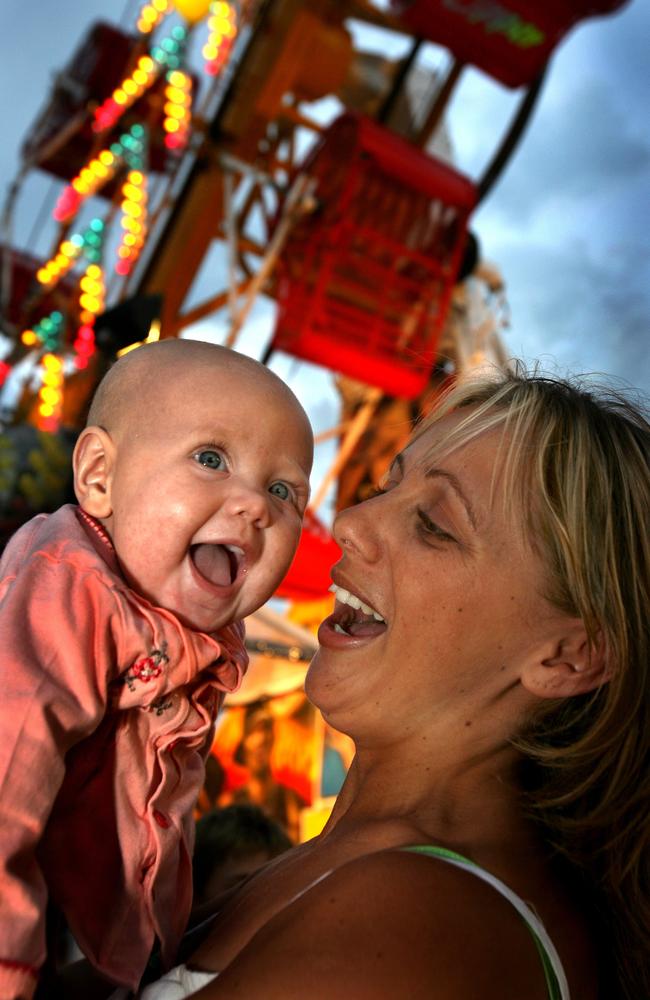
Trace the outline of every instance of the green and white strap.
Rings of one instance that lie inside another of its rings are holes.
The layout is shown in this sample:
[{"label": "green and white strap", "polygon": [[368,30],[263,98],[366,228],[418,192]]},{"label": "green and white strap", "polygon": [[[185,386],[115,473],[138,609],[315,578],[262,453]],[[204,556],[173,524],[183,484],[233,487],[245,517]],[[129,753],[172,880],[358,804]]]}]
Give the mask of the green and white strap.
[{"label": "green and white strap", "polygon": [[523,919],[531,933],[541,960],[546,980],[550,1000],[570,1000],[568,984],[559,956],[544,926],[529,906],[506,885],[501,880],[462,855],[445,848],[431,845],[418,845],[402,848],[402,850],[428,855],[450,863],[475,875],[491,885],[513,905]]}]

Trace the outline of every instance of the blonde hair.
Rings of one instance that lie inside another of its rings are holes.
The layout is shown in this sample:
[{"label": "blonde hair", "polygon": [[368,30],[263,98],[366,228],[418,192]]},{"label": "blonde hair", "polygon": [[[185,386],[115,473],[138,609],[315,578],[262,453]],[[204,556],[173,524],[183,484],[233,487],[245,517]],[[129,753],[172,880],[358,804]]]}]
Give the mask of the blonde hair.
[{"label": "blonde hair", "polygon": [[529,540],[543,558],[547,573],[547,598],[561,609],[583,620],[592,647],[603,651],[612,679],[590,694],[546,703],[527,731],[515,741],[528,763],[527,791],[532,809],[550,842],[578,869],[600,912],[618,996],[636,1000],[650,994],[650,426],[641,406],[623,393],[579,382],[519,372],[475,379],[454,386],[414,433],[416,437],[452,410],[465,414],[444,441],[445,452],[459,446],[491,428],[503,428],[501,443],[506,492],[522,506]]}]

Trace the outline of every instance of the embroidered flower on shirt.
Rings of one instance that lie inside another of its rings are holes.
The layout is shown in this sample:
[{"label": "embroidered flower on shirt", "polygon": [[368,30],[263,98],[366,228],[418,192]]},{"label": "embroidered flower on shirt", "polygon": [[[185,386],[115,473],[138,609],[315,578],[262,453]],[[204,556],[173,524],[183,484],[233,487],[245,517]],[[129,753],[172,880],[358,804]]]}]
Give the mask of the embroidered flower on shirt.
[{"label": "embroidered flower on shirt", "polygon": [[164,696],[161,697],[152,702],[150,705],[145,707],[144,710],[150,712],[155,713],[156,716],[160,717],[164,712],[172,707],[173,703],[171,700],[165,700]]},{"label": "embroidered flower on shirt", "polygon": [[153,657],[145,657],[136,662],[132,668],[132,675],[145,683],[158,676],[162,673],[162,667],[159,662],[156,662]]},{"label": "embroidered flower on shirt", "polygon": [[151,650],[148,655],[137,660],[128,673],[124,675],[123,681],[129,688],[132,692],[136,690],[135,683],[138,681],[145,684],[159,677],[163,671],[164,664],[169,663],[169,658],[167,654],[167,643],[163,642],[161,648]]}]

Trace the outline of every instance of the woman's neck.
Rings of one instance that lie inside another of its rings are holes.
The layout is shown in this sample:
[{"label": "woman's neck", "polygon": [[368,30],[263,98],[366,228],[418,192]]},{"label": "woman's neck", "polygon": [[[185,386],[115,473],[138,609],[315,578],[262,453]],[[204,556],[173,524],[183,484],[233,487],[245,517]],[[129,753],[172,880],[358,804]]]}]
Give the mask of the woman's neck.
[{"label": "woman's neck", "polygon": [[487,863],[492,852],[514,851],[526,854],[539,848],[533,824],[523,815],[520,790],[517,783],[519,756],[511,746],[506,745],[480,755],[476,754],[454,765],[421,759],[411,762],[406,755],[358,751],[322,837],[367,836],[374,838],[378,830],[390,828],[394,837],[445,845],[472,856],[480,863]]}]

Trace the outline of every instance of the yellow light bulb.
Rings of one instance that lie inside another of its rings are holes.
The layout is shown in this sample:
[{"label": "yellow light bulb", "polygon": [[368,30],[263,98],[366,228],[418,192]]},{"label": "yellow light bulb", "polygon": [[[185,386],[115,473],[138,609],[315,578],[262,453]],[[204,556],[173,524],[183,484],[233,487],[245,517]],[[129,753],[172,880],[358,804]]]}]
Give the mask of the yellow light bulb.
[{"label": "yellow light bulb", "polygon": [[185,115],[185,111],[181,106],[168,102],[164,106],[164,112],[167,116],[178,119],[182,119]]},{"label": "yellow light bulb", "polygon": [[127,182],[123,185],[122,192],[125,199],[136,202],[142,201],[144,197],[144,192],[140,187]]},{"label": "yellow light bulb", "polygon": [[139,222],[127,215],[124,215],[121,220],[120,224],[122,229],[137,235],[141,230],[141,226]]},{"label": "yellow light bulb", "polygon": [[134,203],[129,201],[125,201],[122,205],[122,209],[124,213],[134,219],[138,219],[142,214],[142,208],[138,205]]},{"label": "yellow light bulb", "polygon": [[33,330],[29,329],[22,332],[21,338],[22,342],[27,346],[33,346],[39,339]]},{"label": "yellow light bulb", "polygon": [[176,104],[183,104],[187,99],[185,92],[179,88],[170,85],[166,89],[166,98],[170,101]]},{"label": "yellow light bulb", "polygon": [[39,407],[39,414],[45,417],[51,417],[54,413],[54,408],[52,405],[45,403],[41,403]]},{"label": "yellow light bulb", "polygon": [[99,309],[100,304],[98,299],[93,296],[84,293],[80,298],[80,304],[82,308],[96,314]]},{"label": "yellow light bulb", "polygon": [[114,91],[112,96],[115,103],[121,106],[125,105],[127,102],[127,96],[124,91],[119,87],[118,89]]},{"label": "yellow light bulb", "polygon": [[166,132],[171,133],[178,131],[179,127],[179,122],[173,118],[169,117],[164,120],[164,128]]},{"label": "yellow light bulb", "polygon": [[153,60],[148,56],[141,56],[138,61],[138,68],[139,68],[148,74],[152,72],[155,65]]},{"label": "yellow light bulb", "polygon": [[46,386],[41,389],[39,394],[41,398],[46,404],[50,404],[52,406],[58,403],[60,398],[60,394],[57,389],[47,386]]}]

